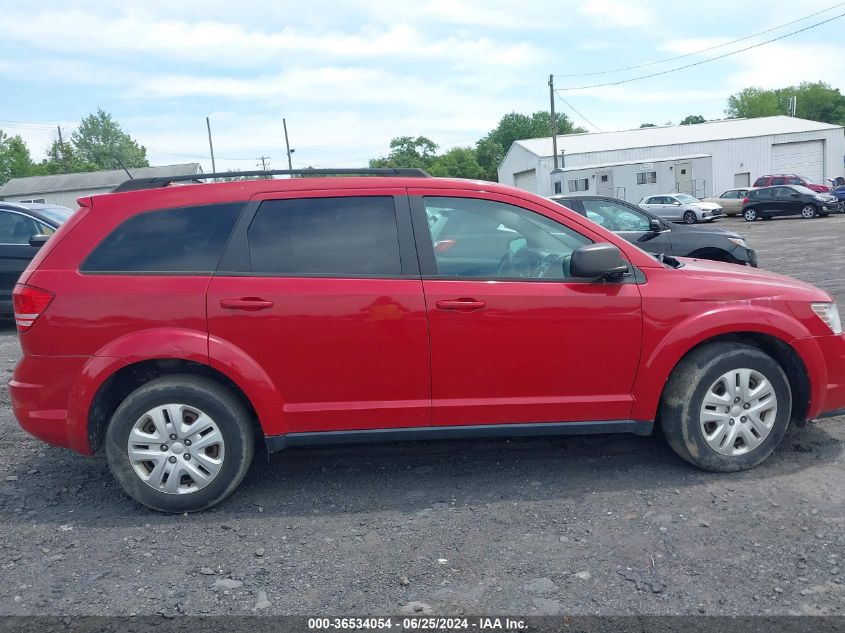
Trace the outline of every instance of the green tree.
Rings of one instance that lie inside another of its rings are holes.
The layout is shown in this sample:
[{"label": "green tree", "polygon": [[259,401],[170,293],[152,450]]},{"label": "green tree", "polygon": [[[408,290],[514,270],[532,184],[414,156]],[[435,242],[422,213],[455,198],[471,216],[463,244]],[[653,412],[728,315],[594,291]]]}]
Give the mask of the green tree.
[{"label": "green tree", "polygon": [[644,123],[639,126],[641,128],[656,127],[656,125],[652,123]]},{"label": "green tree", "polygon": [[470,147],[457,147],[436,158],[428,171],[435,176],[450,177],[472,179],[484,179],[486,174],[484,169],[479,164],[477,158],[476,150]]},{"label": "green tree", "polygon": [[778,96],[781,104],[788,104],[789,97],[795,96],[797,100],[796,117],[833,124],[845,125],[845,96],[838,90],[823,82],[803,82],[797,87],[784,88],[777,91]]},{"label": "green tree", "polygon": [[770,116],[781,114],[786,114],[786,110],[781,108],[778,97],[775,91],[749,87],[729,97],[725,113],[731,118],[750,118]]},{"label": "green tree", "polygon": [[64,173],[74,173],[90,171],[95,171],[99,168],[95,165],[82,159],[75,147],[72,143],[66,142],[60,145],[59,141],[54,139],[47,153],[47,157],[37,164],[33,166],[33,173],[36,175],[48,175]]},{"label": "green tree", "polygon": [[505,153],[504,148],[497,142],[488,138],[483,138],[477,142],[475,151],[476,155],[476,160],[484,172],[483,179],[495,182],[499,179],[497,170],[504,157]]},{"label": "green tree", "polygon": [[369,160],[369,167],[399,167],[429,169],[436,159],[436,151],[438,147],[436,143],[424,136],[413,137],[409,136],[403,136],[392,139],[390,143],[390,151],[387,157]]},{"label": "green tree", "polygon": [[804,82],[797,86],[790,86],[773,90],[767,90],[751,87],[729,97],[726,112],[729,116],[749,118],[788,114],[789,102],[792,97],[797,97],[796,117],[833,124],[845,125],[845,96],[838,90],[823,82]]},{"label": "green tree", "polygon": [[33,163],[31,159],[30,153],[23,139],[18,135],[10,137],[2,130],[0,130],[0,185],[2,185],[12,178],[21,177],[32,175],[33,169]]},{"label": "green tree", "polygon": [[118,158],[128,168],[149,166],[146,154],[146,149],[125,133],[108,112],[98,109],[96,113],[89,115],[82,120],[79,126],[71,135],[71,141],[79,158],[83,163],[93,165],[96,169],[107,170],[116,168]]},{"label": "green tree", "polygon": [[[524,139],[547,137],[551,135],[551,117],[548,111],[541,111],[528,115],[513,112],[503,116],[496,127],[483,138],[499,144],[506,153],[514,141]],[[565,114],[556,113],[556,127],[557,134],[584,133],[585,129],[574,126],[571,120]]]},{"label": "green tree", "polygon": [[689,115],[683,119],[680,123],[680,125],[688,125],[704,123],[706,119],[701,115]]}]

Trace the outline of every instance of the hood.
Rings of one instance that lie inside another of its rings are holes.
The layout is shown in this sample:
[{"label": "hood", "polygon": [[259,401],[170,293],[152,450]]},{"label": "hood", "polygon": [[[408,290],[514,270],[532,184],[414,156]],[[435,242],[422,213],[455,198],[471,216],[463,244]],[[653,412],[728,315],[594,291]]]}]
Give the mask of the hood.
[{"label": "hood", "polygon": [[711,210],[721,208],[721,205],[713,202],[700,201],[702,202],[696,203],[700,208],[707,210]]},{"label": "hood", "polygon": [[789,300],[800,300],[824,302],[833,301],[828,294],[812,285],[787,276],[777,274],[761,269],[708,260],[677,257],[685,265],[676,271],[694,284],[697,278],[712,282],[701,286],[718,289],[709,291],[707,296],[695,296],[696,299],[750,300],[756,298],[783,298]]},{"label": "hood", "polygon": [[674,224],[672,227],[672,232],[717,235],[726,238],[745,239],[742,235],[735,232],[719,228],[711,228],[698,225]]}]

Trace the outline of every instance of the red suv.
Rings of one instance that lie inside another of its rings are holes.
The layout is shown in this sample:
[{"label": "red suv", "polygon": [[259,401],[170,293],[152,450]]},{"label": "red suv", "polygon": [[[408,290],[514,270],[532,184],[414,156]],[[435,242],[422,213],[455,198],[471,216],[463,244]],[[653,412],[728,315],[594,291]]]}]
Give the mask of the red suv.
[{"label": "red suv", "polygon": [[175,512],[200,510],[218,503],[236,488],[251,463],[256,437],[271,451],[300,445],[418,439],[614,432],[649,434],[657,422],[680,457],[709,471],[734,471],[758,465],[778,445],[789,423],[844,413],[845,405],[845,343],[836,306],[827,293],[797,280],[717,262],[655,257],[557,203],[514,188],[486,182],[431,178],[412,170],[369,170],[369,177],[275,179],[168,186],[173,180],[132,180],[111,194],[80,199],[81,208],[56,232],[24,272],[13,294],[23,355],[10,384],[15,413],[24,429],[43,440],[88,455],[104,450],[112,472],[129,495],[153,509]]},{"label": "red suv", "polygon": [[793,174],[781,174],[779,175],[769,175],[760,177],[754,181],[753,187],[757,188],[773,186],[788,185],[800,185],[810,189],[818,193],[831,193],[831,187],[820,184],[816,184],[803,177]]}]

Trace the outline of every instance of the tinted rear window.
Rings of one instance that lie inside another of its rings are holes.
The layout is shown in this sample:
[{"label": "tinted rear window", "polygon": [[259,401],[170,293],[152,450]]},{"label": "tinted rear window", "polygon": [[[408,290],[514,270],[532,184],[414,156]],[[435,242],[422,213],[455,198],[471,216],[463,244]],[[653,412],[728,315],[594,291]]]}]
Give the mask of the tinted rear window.
[{"label": "tinted rear window", "polygon": [[248,230],[248,237],[253,272],[286,275],[401,275],[398,231],[393,197],[338,197],[265,201],[261,204]]},{"label": "tinted rear window", "polygon": [[232,229],[243,206],[241,202],[151,211],[131,217],[116,228],[100,243],[82,265],[80,270],[84,272],[112,272],[211,273],[216,269]]}]

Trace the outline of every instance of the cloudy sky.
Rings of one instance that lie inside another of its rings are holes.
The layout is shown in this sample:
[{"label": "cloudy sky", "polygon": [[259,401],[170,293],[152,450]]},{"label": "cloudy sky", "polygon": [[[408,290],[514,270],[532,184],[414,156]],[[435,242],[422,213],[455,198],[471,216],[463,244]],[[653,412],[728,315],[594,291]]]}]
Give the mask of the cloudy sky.
[{"label": "cloudy sky", "polygon": [[[147,149],[152,165],[197,161],[210,171],[205,116],[211,117],[218,168],[254,169],[258,155],[270,156],[270,167],[285,168],[282,117],[287,117],[295,166],[360,166],[369,158],[386,154],[391,137],[424,134],[445,148],[471,144],[508,112],[530,112],[548,108],[548,74],[555,73],[557,87],[568,88],[620,80],[684,65],[785,34],[845,12],[845,4],[827,0],[745,2],[710,0],[705,4],[657,0],[569,0],[563,3],[528,0],[352,0],[319,2],[191,0],[123,0],[41,0],[37,3],[0,0],[0,128],[26,138],[35,159],[42,159],[59,123],[68,134],[82,117],[100,107],[110,112]],[[750,85],[771,88],[807,80],[824,80],[845,91],[845,23],[843,19],[738,55],[671,74],[615,86],[567,91],[561,95],[580,115],[558,98],[556,107],[584,127],[606,131],[679,120],[689,114],[721,118],[728,95]],[[706,53],[630,71],[585,75],[682,55],[785,24],[829,8],[826,12],[767,34]]]}]

